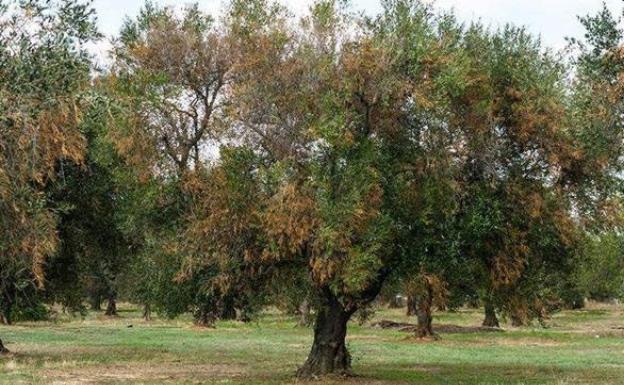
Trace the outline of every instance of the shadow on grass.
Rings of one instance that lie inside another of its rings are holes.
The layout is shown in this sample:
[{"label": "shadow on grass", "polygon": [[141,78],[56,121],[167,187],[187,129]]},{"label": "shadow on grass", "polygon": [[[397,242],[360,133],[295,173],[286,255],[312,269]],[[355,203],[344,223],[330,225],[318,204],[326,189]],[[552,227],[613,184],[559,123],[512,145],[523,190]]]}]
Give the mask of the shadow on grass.
[{"label": "shadow on grass", "polygon": [[[483,332],[487,333],[494,332],[499,333],[504,331],[503,329],[497,328],[477,326],[462,326],[450,324],[434,324],[433,329],[435,333],[453,334],[466,333],[479,333]],[[416,324],[393,322],[395,321],[382,320],[371,325],[372,328],[393,329],[405,332],[416,332],[418,328]]]}]

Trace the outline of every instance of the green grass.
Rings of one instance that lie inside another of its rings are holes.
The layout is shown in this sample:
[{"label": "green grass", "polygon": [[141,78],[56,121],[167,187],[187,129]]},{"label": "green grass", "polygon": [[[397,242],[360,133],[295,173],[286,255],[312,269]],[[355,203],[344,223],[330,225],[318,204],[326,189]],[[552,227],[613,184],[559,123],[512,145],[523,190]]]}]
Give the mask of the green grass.
[{"label": "green grass", "polygon": [[[0,358],[0,384],[52,384],[284,384],[297,383],[292,374],[306,357],[311,341],[311,330],[294,327],[294,320],[275,312],[268,312],[257,322],[245,325],[234,322],[220,322],[216,330],[205,330],[193,327],[189,319],[172,321],[158,320],[148,323],[141,321],[137,310],[125,307],[120,318],[112,319],[92,315],[84,319],[63,319],[56,322],[18,324],[10,327],[0,327],[0,336],[15,355]],[[349,331],[349,347],[353,356],[354,378],[326,380],[319,382],[330,384],[485,384],[624,384],[624,331],[613,328],[624,326],[624,311],[614,306],[595,306],[587,310],[563,312],[554,316],[548,328],[532,328],[514,329],[505,324],[505,333],[473,332],[446,334],[438,341],[419,341],[402,332],[376,329],[351,323]],[[481,312],[477,310],[463,310],[458,312],[437,314],[436,322],[464,326],[477,326],[481,319]],[[375,315],[375,319],[391,319],[403,322],[409,321],[400,310],[382,310]]]}]

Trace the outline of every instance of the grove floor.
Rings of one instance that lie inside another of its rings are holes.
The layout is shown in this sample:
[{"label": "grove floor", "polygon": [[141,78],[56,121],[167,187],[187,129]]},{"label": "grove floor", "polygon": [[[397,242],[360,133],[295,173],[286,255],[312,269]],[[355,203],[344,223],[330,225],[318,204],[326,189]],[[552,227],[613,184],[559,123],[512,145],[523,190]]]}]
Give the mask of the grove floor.
[{"label": "grove floor", "polygon": [[[0,337],[14,354],[0,358],[0,384],[91,385],[133,384],[301,384],[292,375],[306,357],[312,338],[310,329],[295,327],[295,320],[278,312],[268,312],[255,323],[220,322],[215,330],[195,328],[189,319],[142,321],[138,310],[125,305],[118,318],[112,319],[92,314],[85,319],[60,317],[57,322],[27,323],[8,327],[0,325]],[[421,385],[444,384],[517,384],[614,384],[624,384],[624,307],[595,305],[583,310],[562,312],[553,316],[546,327],[514,329],[504,324],[505,332],[495,333],[457,329],[452,333],[443,333],[439,341],[420,341],[403,332],[350,324],[348,340],[356,376],[348,379],[325,379],[315,384],[417,384]],[[468,327],[480,325],[482,311],[465,309],[460,311],[436,314],[435,323]],[[377,311],[372,322],[383,319],[409,323],[402,309],[392,310]]]}]

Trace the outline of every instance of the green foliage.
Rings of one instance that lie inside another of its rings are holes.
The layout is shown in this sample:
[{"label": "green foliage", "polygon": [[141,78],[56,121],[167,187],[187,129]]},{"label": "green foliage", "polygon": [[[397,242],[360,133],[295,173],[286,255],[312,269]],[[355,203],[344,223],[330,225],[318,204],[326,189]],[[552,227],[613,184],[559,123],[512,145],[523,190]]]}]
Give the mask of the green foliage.
[{"label": "green foliage", "polygon": [[600,301],[624,298],[624,240],[619,232],[615,231],[599,235],[588,236],[580,249],[577,270],[578,285],[582,293],[588,298]]},{"label": "green foliage", "polygon": [[93,13],[89,2],[73,1],[38,1],[2,2],[0,9],[0,141],[0,254],[0,302],[5,318],[10,318],[11,309],[19,297],[36,292],[32,287],[44,284],[44,263],[57,249],[57,214],[49,204],[44,188],[55,181],[59,164],[66,160],[81,163],[84,151],[84,139],[78,127],[82,108],[89,103],[84,97],[89,86],[91,65],[89,55],[84,47],[99,36],[95,28]]}]

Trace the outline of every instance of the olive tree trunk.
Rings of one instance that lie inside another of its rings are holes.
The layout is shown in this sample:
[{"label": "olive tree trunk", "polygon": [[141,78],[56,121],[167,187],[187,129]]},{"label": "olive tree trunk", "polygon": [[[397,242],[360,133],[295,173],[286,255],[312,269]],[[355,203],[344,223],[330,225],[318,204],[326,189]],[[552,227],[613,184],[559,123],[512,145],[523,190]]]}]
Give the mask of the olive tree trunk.
[{"label": "olive tree trunk", "polygon": [[407,310],[406,315],[409,316],[413,316],[417,314],[417,302],[413,294],[408,294],[407,299]]},{"label": "olive tree trunk", "polygon": [[114,317],[118,315],[117,311],[116,300],[115,296],[111,295],[108,299],[107,307],[105,313],[106,316]]},{"label": "olive tree trunk", "polygon": [[13,286],[9,286],[4,292],[0,298],[0,324],[8,325],[12,324],[12,312],[14,304],[16,300],[16,292]]},{"label": "olive tree trunk", "polygon": [[238,315],[232,298],[226,297],[221,303],[221,313],[219,318],[222,320],[237,320]]},{"label": "olive tree trunk", "polygon": [[144,304],[143,312],[143,316],[144,320],[148,322],[152,320],[152,316],[151,315],[152,313],[150,304],[146,304],[148,303]]},{"label": "olive tree trunk", "polygon": [[416,334],[418,338],[435,337],[435,335],[432,326],[433,289],[428,280],[425,279],[423,285],[423,290],[416,295],[414,299],[416,303],[416,315],[418,323]]},{"label": "olive tree trunk", "polygon": [[418,323],[417,330],[417,337],[421,338],[432,337],[435,335],[433,331],[432,324],[432,312],[430,304],[425,301],[419,303],[417,310],[417,315],[416,313]]},{"label": "olive tree trunk", "polygon": [[212,303],[202,304],[196,311],[195,314],[195,325],[200,327],[211,328],[215,328],[216,326],[215,324],[218,317],[216,313],[214,304]]},{"label": "olive tree trunk", "polygon": [[354,311],[352,310],[347,311],[337,298],[333,295],[329,289],[325,289],[323,293],[316,317],[314,329],[314,339],[312,347],[308,357],[303,366],[298,370],[297,375],[300,378],[313,378],[332,374],[341,375],[348,375],[351,371],[351,358],[346,346],[347,324]]},{"label": "olive tree trunk", "polygon": [[486,301],[485,306],[485,317],[482,326],[486,327],[499,328],[500,326],[499,321],[496,314],[495,308],[491,302],[490,301]]},{"label": "olive tree trunk", "polygon": [[0,324],[7,325],[11,325],[12,323],[11,310],[11,306],[4,304],[3,305],[1,310],[0,308]]}]

